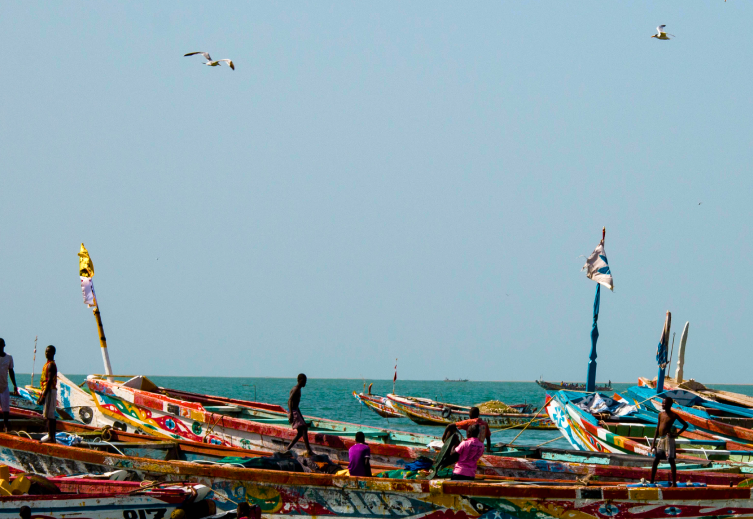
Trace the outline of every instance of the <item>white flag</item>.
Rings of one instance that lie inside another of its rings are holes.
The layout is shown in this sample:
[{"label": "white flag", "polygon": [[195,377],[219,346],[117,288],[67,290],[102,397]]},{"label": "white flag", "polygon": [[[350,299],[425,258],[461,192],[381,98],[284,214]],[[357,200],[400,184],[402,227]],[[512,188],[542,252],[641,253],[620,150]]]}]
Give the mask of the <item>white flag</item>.
[{"label": "white flag", "polygon": [[84,302],[89,308],[96,306],[95,301],[95,295],[92,278],[88,277],[81,276],[81,285]]},{"label": "white flag", "polygon": [[587,260],[587,261],[582,270],[587,270],[587,277],[605,286],[611,290],[613,290],[613,280],[604,249],[603,241],[601,242],[592,253]]}]

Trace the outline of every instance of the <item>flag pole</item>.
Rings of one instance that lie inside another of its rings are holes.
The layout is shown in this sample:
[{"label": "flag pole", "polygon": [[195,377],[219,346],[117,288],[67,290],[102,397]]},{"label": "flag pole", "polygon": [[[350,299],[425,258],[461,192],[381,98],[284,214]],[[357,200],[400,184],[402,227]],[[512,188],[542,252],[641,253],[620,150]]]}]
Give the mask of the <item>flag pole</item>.
[{"label": "flag pole", "polygon": [[94,299],[94,305],[93,311],[97,324],[101,349],[105,371],[109,381],[112,381],[112,378],[108,376],[112,375],[112,371],[107,346],[106,337],[104,331],[100,312],[97,299],[95,294]]},{"label": "flag pole", "polygon": [[38,336],[35,336],[34,348],[33,353],[33,362],[31,376],[31,381],[30,386],[34,388],[34,376],[35,364],[37,345]]},{"label": "flag pole", "polygon": [[600,302],[600,290],[601,284],[597,283],[594,305],[593,316],[593,323],[591,333],[591,338],[592,346],[589,358],[586,392],[595,392],[595,384],[597,363],[596,361],[597,355],[596,346],[599,335],[597,324]]},{"label": "flag pole", "polygon": [[[593,309],[593,323],[591,333],[591,341],[592,345],[589,358],[587,379],[586,388],[586,392],[594,392],[596,385],[596,372],[597,364],[596,360],[597,356],[596,346],[599,335],[597,323],[600,303],[600,288],[601,284],[597,280],[597,285]],[[602,228],[602,237],[600,245],[604,245],[605,235],[605,227]]]}]

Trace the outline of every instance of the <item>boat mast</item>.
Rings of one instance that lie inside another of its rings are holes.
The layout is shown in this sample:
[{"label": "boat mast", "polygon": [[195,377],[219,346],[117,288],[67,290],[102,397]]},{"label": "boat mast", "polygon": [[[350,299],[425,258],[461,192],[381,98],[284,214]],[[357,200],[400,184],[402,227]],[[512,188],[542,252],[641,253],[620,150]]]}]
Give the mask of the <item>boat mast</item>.
[{"label": "boat mast", "polygon": [[111,376],[112,372],[107,345],[97,298],[94,289],[92,280],[94,273],[93,263],[83,243],[82,242],[79,254],[79,266],[82,290],[84,302],[88,307],[93,309],[93,313],[97,324],[99,337],[105,372],[109,381],[113,380]]},{"label": "boat mast", "polygon": [[689,322],[686,322],[682,333],[680,342],[678,352],[677,366],[675,374],[675,382],[679,385],[683,380],[683,374],[684,362],[685,350],[689,328]]}]

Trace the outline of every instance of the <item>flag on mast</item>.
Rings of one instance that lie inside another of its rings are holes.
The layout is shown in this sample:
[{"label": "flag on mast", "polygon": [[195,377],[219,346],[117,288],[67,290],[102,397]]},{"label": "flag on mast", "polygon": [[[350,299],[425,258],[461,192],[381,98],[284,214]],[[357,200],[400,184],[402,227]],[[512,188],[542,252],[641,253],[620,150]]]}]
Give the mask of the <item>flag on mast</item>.
[{"label": "flag on mast", "polygon": [[396,358],[395,370],[393,378],[393,386],[396,381],[397,377],[397,363],[398,359]]},{"label": "flag on mast", "polygon": [[78,253],[79,259],[79,264],[80,276],[83,299],[88,308],[92,308],[96,306],[96,296],[94,291],[93,282],[94,269],[93,264],[88,252],[83,243],[82,242],[80,252]]},{"label": "flag on mast", "polygon": [[582,270],[586,270],[587,277],[612,290],[614,288],[612,276],[604,248],[604,243],[605,229],[603,229],[603,236],[601,241],[588,258]]}]

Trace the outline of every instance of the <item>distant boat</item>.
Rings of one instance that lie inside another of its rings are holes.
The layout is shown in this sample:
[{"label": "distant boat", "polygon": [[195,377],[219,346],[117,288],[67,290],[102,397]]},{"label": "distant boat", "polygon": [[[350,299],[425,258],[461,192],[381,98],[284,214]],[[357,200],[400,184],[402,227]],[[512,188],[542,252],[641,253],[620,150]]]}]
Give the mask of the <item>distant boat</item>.
[{"label": "distant boat", "polygon": [[[561,390],[578,391],[586,391],[586,384],[582,383],[568,382],[554,383],[541,380],[536,380],[536,383],[541,387],[547,390],[557,391]],[[605,385],[595,385],[595,391],[612,391],[611,381]]]},{"label": "distant boat", "polygon": [[[462,406],[448,403],[440,402],[425,398],[389,394],[385,397],[389,402],[391,408],[405,415],[414,422],[420,425],[429,425],[442,426],[469,419],[470,406]],[[517,404],[508,406],[515,412],[503,413],[493,413],[481,412],[480,417],[488,424],[491,429],[525,428],[532,429],[556,429],[554,423],[543,414],[533,414],[537,409],[529,404]]]},{"label": "distant boat", "polygon": [[469,382],[469,380],[467,379],[451,379],[445,378],[445,382]]},{"label": "distant boat", "polygon": [[385,418],[401,418],[406,416],[393,408],[387,398],[382,396],[360,393],[360,394],[353,391],[353,396],[361,403],[379,415]]}]

